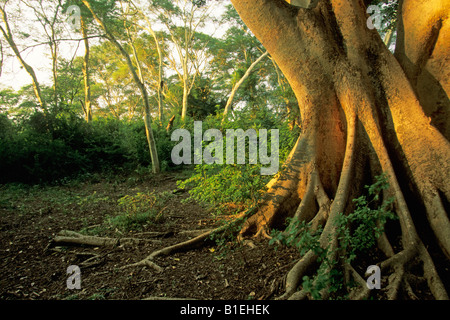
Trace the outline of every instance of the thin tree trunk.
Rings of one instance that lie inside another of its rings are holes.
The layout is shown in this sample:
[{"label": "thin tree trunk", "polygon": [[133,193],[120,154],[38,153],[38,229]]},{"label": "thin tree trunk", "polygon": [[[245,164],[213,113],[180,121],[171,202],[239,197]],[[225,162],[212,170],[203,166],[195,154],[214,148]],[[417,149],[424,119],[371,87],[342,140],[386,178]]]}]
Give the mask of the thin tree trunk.
[{"label": "thin tree trunk", "polygon": [[0,6],[0,13],[2,14],[2,18],[5,28],[0,25],[0,30],[21,64],[32,79],[32,83],[34,92],[40,106],[44,111],[47,111],[44,99],[41,92],[39,83],[33,68],[25,62],[21,55],[19,50],[16,45],[8,23],[7,15],[4,9]]},{"label": "thin tree trunk", "polygon": [[54,43],[50,45],[51,54],[52,58],[52,66],[53,86],[53,97],[54,105],[57,109],[58,105],[58,84],[57,65],[57,56],[58,58],[56,43]]},{"label": "thin tree trunk", "polygon": [[231,92],[227,101],[223,115],[222,123],[224,122],[231,108],[234,97],[237,91],[242,84],[249,76],[254,67],[264,58],[268,55],[268,52],[266,51],[251,64],[242,77],[234,86]]},{"label": "thin tree trunk", "polygon": [[92,121],[92,113],[91,98],[90,77],[89,62],[90,50],[89,45],[89,41],[87,37],[87,27],[84,19],[81,15],[80,20],[82,37],[84,42],[85,50],[83,58],[83,65],[82,69],[84,82],[84,93],[85,101],[84,105],[85,119],[88,123]]},{"label": "thin tree trunk", "polygon": [[170,130],[171,130],[173,126],[173,122],[174,122],[176,116],[174,114],[170,119],[166,128],[166,132],[170,132]]},{"label": "thin tree trunk", "polygon": [[186,70],[183,76],[183,88],[182,107],[181,120],[184,121],[187,114],[188,105],[189,89],[189,82],[188,78],[186,74],[187,71]]},{"label": "thin tree trunk", "polygon": [[162,92],[164,88],[163,73],[163,57],[161,48],[157,37],[155,32],[154,32],[149,23],[149,27],[147,28],[150,32],[155,42],[158,54],[158,76],[157,95],[158,109],[158,113],[160,125],[162,125],[164,121],[163,103],[162,98]]},{"label": "thin tree trunk", "polygon": [[147,22],[147,26],[145,29],[150,32],[154,40],[158,55],[158,76],[157,91],[158,113],[159,120],[161,127],[164,120],[163,103],[162,98],[162,93],[164,84],[163,79],[163,56],[160,44],[157,36],[155,32],[152,27],[150,22],[146,15],[133,3],[135,9],[139,11]]},{"label": "thin tree trunk", "polygon": [[[157,155],[156,142],[155,144],[154,139],[153,132],[151,126],[152,123],[151,118],[151,112],[147,90],[146,90],[141,66],[137,51],[130,34],[129,29],[126,25],[125,27],[129,38],[131,48],[132,48],[136,66],[138,72],[137,74],[139,81],[138,85],[140,89],[144,99],[144,117],[143,117],[145,125],[145,129],[148,143],[150,147],[150,154],[153,155]],[[155,173],[159,172],[159,161],[156,157],[156,159],[152,156],[152,165],[156,161],[157,163],[157,168],[153,168],[153,172]],[[130,68],[133,68],[133,65],[129,65]]]},{"label": "thin tree trunk", "polygon": [[149,146],[150,153],[152,164],[152,169],[153,173],[160,173],[160,165],[156,147],[156,144],[151,126],[151,122],[150,107],[148,95],[147,91],[144,84],[141,80],[134,67],[129,54],[128,53],[109,30],[103,22],[96,14],[87,0],[82,0],[83,4],[89,9],[92,14],[94,18],[103,30],[107,36],[110,41],[115,45],[124,57],[135,82],[141,92],[144,104],[144,120],[146,132],[147,139]]},{"label": "thin tree trunk", "polygon": [[50,47],[52,59],[52,71],[53,79],[54,101],[54,105],[57,111],[58,103],[58,50],[58,46],[55,38],[55,34],[54,25],[57,13],[56,11],[54,21],[53,21],[51,26]]}]

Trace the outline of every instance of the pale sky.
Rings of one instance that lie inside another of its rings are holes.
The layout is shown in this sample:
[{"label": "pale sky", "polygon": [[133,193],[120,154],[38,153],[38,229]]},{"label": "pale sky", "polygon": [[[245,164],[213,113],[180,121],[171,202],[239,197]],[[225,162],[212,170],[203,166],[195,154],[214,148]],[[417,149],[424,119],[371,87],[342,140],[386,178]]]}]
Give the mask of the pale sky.
[{"label": "pale sky", "polygon": [[[3,66],[0,78],[0,89],[10,87],[15,90],[19,90],[23,86],[27,84],[31,84],[31,79],[12,52],[4,39],[2,38],[4,57]],[[52,85],[51,66],[51,62],[50,51],[48,45],[42,45],[27,49],[21,52],[22,56],[27,63],[32,66],[41,85]],[[70,59],[75,55],[82,55],[84,52],[84,46],[83,41],[61,41],[59,47],[59,55],[66,59]],[[33,13],[24,11],[23,14],[30,17],[28,21],[32,21],[34,25],[28,25],[27,28],[34,28],[42,32],[42,28],[35,20]],[[65,31],[67,38],[79,39],[81,34],[72,31],[68,25]],[[215,37],[221,37],[228,28],[221,28],[214,33]],[[218,6],[217,10],[214,9],[214,14],[221,15],[224,11],[223,6]],[[10,17],[11,28],[14,34],[20,26],[18,25],[12,25],[13,19]],[[207,27],[200,31],[210,34],[211,28]],[[220,1],[221,5],[229,4],[229,0]],[[7,6],[7,13],[14,9]],[[23,40],[15,39],[17,43],[23,43]],[[90,43],[94,44],[95,40],[91,38]]]}]

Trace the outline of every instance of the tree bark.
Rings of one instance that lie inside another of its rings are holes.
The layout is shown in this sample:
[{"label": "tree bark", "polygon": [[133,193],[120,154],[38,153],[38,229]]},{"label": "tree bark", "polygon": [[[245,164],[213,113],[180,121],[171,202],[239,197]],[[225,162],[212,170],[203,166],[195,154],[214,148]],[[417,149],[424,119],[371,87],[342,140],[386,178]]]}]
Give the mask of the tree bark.
[{"label": "tree bark", "polygon": [[395,55],[403,69],[420,101],[426,115],[430,118],[431,124],[437,128],[449,141],[450,138],[450,65],[448,61],[448,54],[450,50],[450,23],[447,15],[450,10],[450,2],[437,0],[419,1],[404,0],[400,4],[399,24]]},{"label": "tree bark", "polygon": [[85,119],[88,123],[92,121],[92,115],[91,96],[90,81],[89,58],[90,53],[89,42],[87,35],[87,28],[85,20],[81,15],[80,20],[82,37],[84,42],[85,50],[83,58],[83,64],[82,68],[84,83],[84,89],[85,103],[83,109],[85,113]]},{"label": "tree bark", "polygon": [[[189,85],[189,80],[186,71],[184,71],[183,78],[182,77],[183,83],[183,90],[182,105],[181,120],[184,121],[187,114],[188,104],[189,92],[190,94]],[[187,66],[187,62],[182,62],[184,63],[182,64]],[[187,70],[187,67],[183,67],[184,70]]]},{"label": "tree bark", "polygon": [[[257,212],[247,220],[241,232],[241,237],[266,234],[270,228],[280,226],[286,218],[294,216],[315,226],[324,225],[320,244],[338,246],[334,221],[338,214],[352,212],[352,199],[360,196],[362,186],[372,183],[375,176],[383,172],[387,174],[390,187],[385,197],[393,196],[401,234],[401,248],[383,264],[384,270],[394,271],[387,288],[389,297],[397,297],[400,285],[409,289],[405,270],[411,270],[413,265],[421,267],[431,292],[437,299],[449,299],[436,267],[447,264],[450,256],[450,225],[448,217],[450,198],[450,145],[448,139],[448,116],[444,107],[430,120],[425,113],[430,112],[424,95],[425,71],[432,75],[437,88],[448,88],[448,65],[442,62],[448,59],[449,34],[447,20],[448,0],[422,1],[415,7],[416,1],[404,0],[402,16],[404,32],[399,41],[405,41],[404,49],[394,56],[386,47],[376,30],[368,29],[366,23],[368,17],[364,3],[358,0],[322,0],[312,9],[297,8],[282,0],[231,0],[243,20],[264,46],[286,76],[298,100],[302,123],[302,133],[288,158],[282,171],[268,185],[268,191]],[[292,296],[309,266],[316,262],[311,252],[302,258],[286,279],[286,298]],[[420,34],[428,35],[425,42],[439,52],[432,55],[423,55],[411,60],[411,45],[417,43],[417,50],[422,50]],[[430,255],[426,247],[435,246],[441,249],[441,254]],[[408,56],[415,67],[409,71],[401,55]],[[443,106],[448,102],[448,96],[439,95]],[[433,232],[424,227],[424,222]]]}]

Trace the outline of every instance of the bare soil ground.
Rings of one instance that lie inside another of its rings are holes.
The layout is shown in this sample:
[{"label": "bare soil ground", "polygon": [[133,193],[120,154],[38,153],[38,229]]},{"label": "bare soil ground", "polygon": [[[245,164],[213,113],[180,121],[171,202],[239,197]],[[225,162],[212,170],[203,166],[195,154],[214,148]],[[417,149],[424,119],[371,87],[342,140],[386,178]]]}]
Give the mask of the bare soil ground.
[{"label": "bare soil ground", "polygon": [[[156,263],[164,269],[159,273],[147,267],[120,268],[125,265],[140,261],[154,251],[190,239],[179,231],[209,229],[220,225],[222,217],[215,217],[201,206],[193,201],[182,201],[189,197],[187,192],[176,192],[166,201],[162,214],[164,219],[160,223],[146,225],[140,230],[125,233],[106,226],[107,217],[117,215],[117,200],[126,195],[132,195],[138,192],[172,192],[177,189],[176,181],[183,178],[183,173],[170,173],[146,178],[132,177],[110,180],[101,179],[49,187],[0,186],[0,300],[89,300],[111,299],[132,300],[154,297],[203,299],[271,299],[281,292],[283,278],[298,256],[294,249],[280,248],[276,250],[265,241],[253,242],[249,245],[230,244],[227,250],[218,250],[224,246],[209,245],[203,248],[156,259]],[[145,238],[153,232],[167,233],[146,243],[108,247],[50,245],[60,230],[68,230],[101,236]],[[80,264],[95,256],[94,263],[81,269],[81,289],[68,289],[66,283],[68,276],[67,266]]]}]

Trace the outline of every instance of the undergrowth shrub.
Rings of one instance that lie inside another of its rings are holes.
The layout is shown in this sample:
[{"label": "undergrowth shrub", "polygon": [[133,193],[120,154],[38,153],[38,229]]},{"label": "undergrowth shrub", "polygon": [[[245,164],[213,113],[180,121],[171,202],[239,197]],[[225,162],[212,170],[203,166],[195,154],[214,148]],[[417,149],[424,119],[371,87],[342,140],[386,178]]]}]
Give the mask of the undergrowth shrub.
[{"label": "undergrowth shrub", "polygon": [[164,218],[164,204],[173,194],[169,192],[155,193],[156,192],[144,193],[139,192],[134,195],[125,195],[118,200],[118,204],[119,214],[108,218],[108,223],[111,227],[119,229],[121,231],[140,230],[148,225],[155,224],[162,222]]},{"label": "undergrowth shrub", "polygon": [[[260,129],[268,129],[268,154],[271,154],[270,129],[279,129],[279,170],[291,150],[298,136],[298,130],[291,131],[285,122],[267,108],[262,108],[257,112],[249,109],[239,110],[239,117],[232,121],[222,122],[222,114],[212,115],[206,117],[202,124],[203,131],[212,128],[221,129],[224,138],[223,145],[223,164],[197,164],[191,177],[185,180],[177,182],[179,188],[189,190],[190,199],[194,199],[207,207],[214,215],[218,214],[233,213],[249,207],[258,202],[266,189],[266,185],[273,176],[261,175],[261,165],[258,158],[258,164],[249,164],[249,142],[246,138],[246,151],[245,164],[226,164],[226,129],[255,129],[258,135]],[[237,155],[237,143],[234,143],[234,154]],[[193,126],[190,122],[186,129],[191,130]],[[208,143],[203,142],[203,150]]]},{"label": "undergrowth shrub", "polygon": [[[150,167],[151,163],[143,119],[133,120],[122,120],[111,118],[98,118],[87,124],[82,118],[70,113],[45,113],[36,112],[28,116],[13,121],[4,115],[0,115],[0,183],[6,183],[13,182],[35,184],[44,183],[54,183],[69,178],[88,176],[97,173],[130,173],[138,168]],[[172,145],[169,134],[162,128],[155,124],[153,128],[161,165],[163,171],[170,168],[170,152]]]}]

